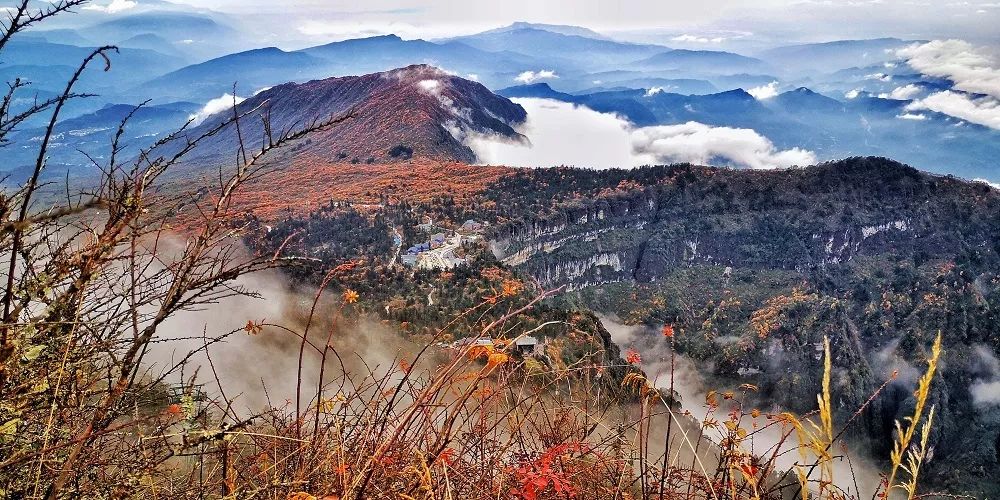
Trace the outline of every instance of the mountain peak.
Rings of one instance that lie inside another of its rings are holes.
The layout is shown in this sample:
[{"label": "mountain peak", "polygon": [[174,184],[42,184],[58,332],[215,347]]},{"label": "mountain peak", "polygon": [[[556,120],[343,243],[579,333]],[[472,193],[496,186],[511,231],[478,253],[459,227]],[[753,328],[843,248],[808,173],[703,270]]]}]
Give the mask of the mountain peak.
[{"label": "mountain peak", "polygon": [[[441,161],[475,162],[475,153],[461,141],[467,133],[489,134],[519,140],[523,138],[512,128],[527,118],[523,108],[491,92],[479,83],[463,79],[428,64],[417,64],[388,71],[358,76],[336,77],[302,83],[288,83],[274,87],[243,102],[238,107],[241,112],[269,116],[273,130],[294,130],[314,121],[351,113],[352,117],[339,125],[311,134],[309,148],[290,148],[291,162],[311,165],[325,163],[396,163],[414,158]],[[195,153],[209,160],[235,149],[238,139],[234,127],[228,126],[201,146]],[[247,116],[242,123],[244,137],[263,137],[264,133],[259,116]],[[211,117],[189,133],[194,136],[219,125],[233,111],[229,110]],[[404,157],[392,154],[396,149],[410,152]]]}]

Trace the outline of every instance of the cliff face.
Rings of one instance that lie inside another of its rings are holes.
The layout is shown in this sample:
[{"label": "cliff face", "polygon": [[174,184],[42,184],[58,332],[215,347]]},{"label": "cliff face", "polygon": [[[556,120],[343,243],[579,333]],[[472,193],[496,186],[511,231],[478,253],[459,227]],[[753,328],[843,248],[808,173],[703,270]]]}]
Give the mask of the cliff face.
[{"label": "cliff face", "polygon": [[988,389],[1000,382],[1000,279],[1000,191],[986,185],[927,174],[883,158],[854,158],[808,168],[782,171],[741,171],[684,165],[619,171],[545,170],[522,172],[497,182],[491,195],[505,211],[490,236],[492,252],[502,261],[533,276],[547,287],[566,286],[569,303],[582,303],[654,331],[667,322],[677,328],[676,350],[696,361],[711,390],[751,383],[760,389],[756,404],[805,412],[813,409],[823,367],[816,347],[831,340],[838,421],[845,421],[886,383],[848,433],[853,443],[885,460],[895,421],[905,418],[913,406],[913,384],[924,365],[930,343],[940,331],[946,349],[940,375],[934,379],[932,402],[938,409],[927,478],[934,489],[996,496],[997,448],[992,444],[1000,433],[1000,404]]},{"label": "cliff face", "polygon": [[[803,272],[850,262],[858,256],[897,254],[922,258],[951,258],[971,251],[981,258],[996,259],[1000,251],[1000,228],[990,208],[997,205],[998,193],[988,187],[919,173],[897,164],[862,167],[869,175],[852,172],[852,164],[842,164],[790,172],[705,171],[690,181],[676,176],[652,185],[597,198],[583,198],[558,206],[546,217],[522,217],[497,228],[491,235],[491,249],[504,263],[522,268],[548,286],[567,285],[570,289],[619,281],[653,282],[681,266],[705,264],[736,268],[793,270]],[[896,180],[869,191],[866,185],[888,175]]]}]

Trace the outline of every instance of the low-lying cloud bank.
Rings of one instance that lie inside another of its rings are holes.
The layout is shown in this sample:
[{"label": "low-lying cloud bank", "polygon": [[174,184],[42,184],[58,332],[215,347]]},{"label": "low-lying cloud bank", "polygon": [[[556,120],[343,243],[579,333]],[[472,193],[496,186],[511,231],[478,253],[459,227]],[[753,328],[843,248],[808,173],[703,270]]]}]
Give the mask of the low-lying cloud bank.
[{"label": "low-lying cloud bank", "polygon": [[203,122],[209,117],[217,113],[234,108],[234,103],[239,104],[247,99],[227,93],[221,96],[207,102],[203,108],[194,114],[189,116],[193,126],[197,126]]},{"label": "low-lying cloud bank", "polygon": [[816,157],[813,152],[797,148],[786,150],[778,150],[772,142],[752,129],[745,129],[725,127],[715,127],[696,122],[688,122],[684,124],[638,128],[631,132],[633,150],[654,156],[658,162],[678,163],[683,162],[704,164],[723,163],[756,169],[785,168],[796,166],[806,166],[816,163]]},{"label": "low-lying cloud bank", "polygon": [[750,168],[784,168],[814,164],[817,158],[813,152],[798,148],[780,150],[770,140],[751,129],[716,127],[696,122],[672,125],[635,128],[629,121],[613,114],[601,113],[585,107],[548,99],[523,98],[514,100],[528,111],[528,121],[518,130],[529,139],[530,144],[499,141],[495,138],[480,136],[468,138],[467,142],[483,163],[528,167],[546,167],[564,165],[599,169],[610,168],[628,168],[646,164],[683,162],[726,165]]},{"label": "low-lying cloud bank", "polygon": [[981,125],[1000,130],[1000,62],[985,50],[977,48],[962,40],[935,40],[930,42],[911,46],[897,51],[897,55],[906,61],[909,66],[927,76],[949,79],[953,84],[952,89],[934,93],[924,98],[913,101],[908,107],[908,111],[930,110]]}]

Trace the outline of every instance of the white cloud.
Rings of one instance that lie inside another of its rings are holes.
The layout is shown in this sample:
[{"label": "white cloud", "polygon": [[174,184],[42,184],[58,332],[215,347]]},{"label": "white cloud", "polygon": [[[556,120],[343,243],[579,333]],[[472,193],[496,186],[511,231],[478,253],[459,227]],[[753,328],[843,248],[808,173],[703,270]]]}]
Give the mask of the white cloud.
[{"label": "white cloud", "polygon": [[875,80],[884,82],[888,82],[892,80],[893,76],[888,74],[882,73],[872,73],[874,74],[865,75],[865,79],[871,80]]},{"label": "white cloud", "polygon": [[977,178],[972,181],[983,183],[990,186],[995,189],[1000,190],[1000,183],[992,182],[988,180],[980,178]]},{"label": "white cloud", "polygon": [[675,42],[696,43],[719,43],[723,42],[727,39],[723,37],[708,37],[686,34],[676,36],[670,39]]},{"label": "white cloud", "polygon": [[854,99],[858,97],[862,91],[861,89],[853,89],[845,93],[845,98],[850,99]]},{"label": "white cloud", "polygon": [[[898,56],[905,59],[910,66],[926,75],[947,79],[953,82],[953,89],[934,93],[911,104],[907,110],[931,110],[995,129],[1000,129],[1000,63],[986,51],[961,40],[936,40],[922,44],[916,44],[897,51]],[[968,93],[983,94],[976,96]]]},{"label": "white cloud", "polygon": [[474,73],[470,73],[466,75],[467,79],[478,82],[480,79],[479,75]]},{"label": "white cloud", "polygon": [[815,153],[798,148],[787,150],[778,150],[770,140],[751,129],[742,129],[726,127],[715,127],[696,122],[689,122],[684,124],[648,127],[635,130],[632,135],[633,149],[638,153],[652,155],[660,162],[686,162],[706,164],[721,162],[738,166],[760,169],[769,168],[785,168],[793,166],[804,166],[816,163]]},{"label": "white cloud", "polygon": [[420,80],[417,85],[420,89],[424,91],[435,95],[439,92],[439,88],[441,84],[440,81],[433,79]]},{"label": "white cloud", "polygon": [[529,71],[531,70],[520,73],[514,80],[525,84],[529,84],[539,80],[548,79],[555,79],[560,77],[552,70]]},{"label": "white cloud", "polygon": [[879,94],[879,97],[884,99],[905,100],[910,100],[923,92],[922,88],[920,86],[913,84],[909,84],[893,89],[892,92]]},{"label": "white cloud", "polygon": [[664,92],[664,89],[661,87],[652,87],[646,90],[645,97],[651,97],[657,94]]},{"label": "white cloud", "polygon": [[772,98],[778,95],[778,89],[779,81],[773,81],[765,85],[752,88],[746,91],[757,100],[763,100]]},{"label": "white cloud", "polygon": [[83,7],[84,10],[91,10],[103,12],[110,14],[113,14],[132,9],[137,6],[137,2],[132,0],[111,0],[111,2],[105,5],[95,4],[90,4]]},{"label": "white cloud", "polygon": [[[192,125],[199,125],[209,117],[217,113],[227,110],[232,109],[234,102],[234,95],[227,93],[219,97],[208,101],[204,107],[196,113],[189,116],[189,120],[192,120]],[[235,95],[235,103],[240,103],[246,99]]]},{"label": "white cloud", "polygon": [[1000,130],[1000,99],[991,96],[975,97],[962,93],[948,90],[932,94],[922,99],[914,101],[905,108],[908,111],[930,110],[938,112],[991,128]]},{"label": "white cloud", "polygon": [[926,75],[948,79],[954,82],[954,89],[1000,97],[1000,64],[986,53],[961,40],[935,40],[924,44],[913,45],[896,52],[898,56],[905,59],[910,66]]},{"label": "white cloud", "polygon": [[754,168],[771,168],[815,164],[816,158],[812,152],[800,149],[778,150],[771,141],[752,130],[710,126],[695,122],[677,125],[637,128],[621,117],[558,101],[542,99],[514,99],[528,111],[528,121],[518,130],[529,139],[530,144],[503,142],[487,137],[474,137],[469,144],[484,163],[534,167],[569,165],[592,168],[632,167],[645,164],[674,162],[715,163]]},{"label": "white cloud", "polygon": [[650,162],[652,158],[637,158],[632,149],[630,137],[630,123],[615,115],[594,111],[588,108],[554,100],[526,98],[513,100],[524,107],[529,117],[517,130],[527,137],[531,144],[499,141],[492,137],[474,137],[467,143],[476,153],[478,158],[484,163],[523,167],[543,167],[567,165],[599,169],[618,167],[632,167]]},{"label": "white cloud", "polygon": [[905,113],[903,114],[897,115],[898,120],[899,119],[917,121],[924,121],[929,118],[924,114],[918,113]]}]

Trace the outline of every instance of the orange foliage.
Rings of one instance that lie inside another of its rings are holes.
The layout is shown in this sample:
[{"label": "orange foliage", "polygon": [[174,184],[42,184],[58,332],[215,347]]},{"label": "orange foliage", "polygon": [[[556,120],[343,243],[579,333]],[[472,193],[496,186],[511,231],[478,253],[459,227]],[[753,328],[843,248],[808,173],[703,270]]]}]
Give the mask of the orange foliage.
[{"label": "orange foliage", "polygon": [[297,161],[287,168],[276,170],[244,186],[236,198],[234,213],[252,211],[263,220],[273,220],[291,214],[306,214],[331,200],[350,201],[360,209],[366,204],[379,204],[383,195],[392,201],[426,202],[437,196],[448,195],[459,201],[470,198],[481,192],[490,184],[514,172],[512,168],[451,163],[422,159],[414,159],[403,163],[381,164],[320,163]]}]

